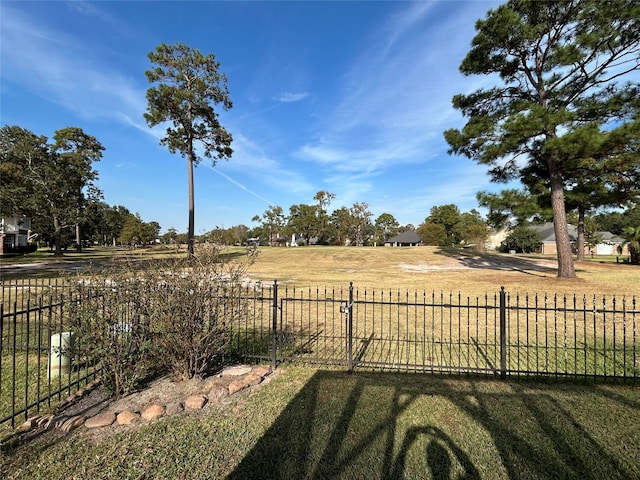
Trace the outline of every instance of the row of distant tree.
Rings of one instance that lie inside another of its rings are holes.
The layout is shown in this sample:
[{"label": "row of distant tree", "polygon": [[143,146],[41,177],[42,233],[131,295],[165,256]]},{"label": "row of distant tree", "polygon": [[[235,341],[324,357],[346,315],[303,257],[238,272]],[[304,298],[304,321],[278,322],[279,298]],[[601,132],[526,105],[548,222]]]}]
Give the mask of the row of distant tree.
[{"label": "row of distant tree", "polygon": [[[252,242],[270,246],[289,245],[294,238],[298,245],[318,244],[331,245],[381,245],[395,235],[410,230],[415,230],[425,245],[444,246],[470,246],[480,250],[484,249],[491,231],[506,229],[511,232],[506,244],[517,244],[519,249],[533,251],[538,247],[540,239],[529,227],[533,225],[552,221],[554,212],[549,208],[541,207],[534,197],[522,191],[505,190],[497,194],[481,192],[477,195],[480,205],[488,209],[488,214],[485,219],[476,208],[464,213],[454,204],[434,206],[422,223],[417,226],[411,224],[401,225],[391,213],[383,213],[374,219],[365,202],[356,203],[350,207],[341,207],[328,214],[328,207],[335,198],[334,194],[324,191],[317,192],[312,204],[298,204],[290,206],[288,216],[280,206],[270,206],[263,214],[254,216],[251,221],[258,224],[251,229],[243,224],[227,228],[218,228],[195,237],[198,242],[212,241],[230,245]],[[630,204],[626,210],[594,212],[590,215],[581,215],[576,208],[568,212],[568,223],[582,227],[583,244],[593,246],[602,241],[602,232],[606,231],[627,239],[632,246],[640,225],[640,205]],[[164,241],[186,243],[187,235],[172,229],[162,237]]]}]

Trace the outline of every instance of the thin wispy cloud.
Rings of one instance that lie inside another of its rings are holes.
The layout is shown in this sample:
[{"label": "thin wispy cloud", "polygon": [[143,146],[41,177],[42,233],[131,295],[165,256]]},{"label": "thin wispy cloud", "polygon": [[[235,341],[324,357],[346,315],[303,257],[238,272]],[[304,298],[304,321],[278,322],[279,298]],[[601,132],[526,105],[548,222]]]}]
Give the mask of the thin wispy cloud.
[{"label": "thin wispy cloud", "polygon": [[100,62],[100,56],[80,39],[59,30],[52,30],[47,26],[9,7],[3,6],[3,77],[6,81],[19,83],[36,94],[55,102],[85,119],[106,117],[124,120],[139,129],[142,123],[132,118],[141,118],[145,108],[145,92],[118,71]]},{"label": "thin wispy cloud", "polygon": [[298,102],[308,97],[308,92],[294,93],[288,92],[284,92],[286,93],[282,93],[273,99],[276,101],[284,103],[293,103]]}]

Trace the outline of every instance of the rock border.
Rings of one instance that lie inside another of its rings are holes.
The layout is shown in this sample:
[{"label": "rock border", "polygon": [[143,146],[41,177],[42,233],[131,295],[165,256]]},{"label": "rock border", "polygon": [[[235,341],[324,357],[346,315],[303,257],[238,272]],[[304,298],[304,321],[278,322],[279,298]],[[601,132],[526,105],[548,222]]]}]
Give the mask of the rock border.
[{"label": "rock border", "polygon": [[[37,415],[28,419],[16,429],[22,432],[28,432],[32,430],[45,430],[56,429],[64,433],[68,433],[84,425],[88,429],[104,428],[112,425],[119,426],[130,425],[142,420],[152,422],[164,416],[173,416],[185,411],[193,411],[202,410],[205,406],[217,404],[227,397],[233,395],[250,387],[262,383],[267,376],[271,375],[273,368],[269,365],[250,366],[241,365],[226,368],[214,378],[221,378],[226,377],[232,379],[227,386],[216,383],[212,385],[202,381],[202,391],[190,394],[181,401],[162,405],[155,403],[150,404],[140,411],[134,411],[127,409],[120,411],[107,411],[86,417],[81,415],[69,416],[56,413]],[[56,407],[55,412],[60,412],[73,403],[93,390],[101,383],[100,379],[96,379],[84,388],[69,396]]]}]

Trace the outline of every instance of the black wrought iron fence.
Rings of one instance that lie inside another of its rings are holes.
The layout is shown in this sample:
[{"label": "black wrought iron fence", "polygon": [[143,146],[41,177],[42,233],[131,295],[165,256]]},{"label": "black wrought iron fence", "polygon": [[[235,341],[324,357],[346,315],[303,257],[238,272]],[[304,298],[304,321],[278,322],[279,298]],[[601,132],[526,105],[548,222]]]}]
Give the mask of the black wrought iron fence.
[{"label": "black wrought iron fence", "polygon": [[10,421],[12,428],[20,414],[26,419],[30,413],[39,413],[44,409],[49,408],[84,386],[101,373],[98,365],[85,357],[72,359],[70,353],[74,336],[65,325],[64,317],[65,297],[55,299],[51,296],[30,296],[25,292],[25,298],[8,305],[0,304],[0,425]]},{"label": "black wrought iron fence", "polygon": [[[636,298],[599,298],[582,295],[512,295],[503,289],[481,296],[421,291],[359,289],[351,285],[340,288],[296,288],[275,283],[268,285],[246,285],[242,295],[247,307],[244,319],[232,324],[228,357],[275,364],[286,361],[341,365],[350,370],[365,369],[429,372],[472,372],[503,377],[528,375],[619,380],[635,384],[640,376],[640,354],[638,340],[640,313]],[[52,337],[65,331],[65,285],[22,284],[18,287],[4,282],[3,287],[0,364],[0,424],[30,413],[77,388],[98,373],[92,364],[72,365],[59,376],[51,377]],[[7,303],[10,294],[13,302]]]},{"label": "black wrought iron fence", "polygon": [[[575,295],[511,295],[503,289],[478,297],[422,291],[359,289],[354,287],[334,289],[300,289],[275,285],[263,296],[264,303],[271,303],[271,319],[266,314],[267,306],[251,319],[252,325],[248,330],[239,325],[237,349],[245,356],[276,363],[287,360],[343,365],[350,369],[359,368],[432,372],[476,372],[502,376],[519,375],[608,378],[636,381],[640,375],[640,353],[638,349],[638,324],[640,313],[636,298],[600,298]],[[261,336],[258,342],[248,331]],[[250,338],[250,342],[241,342],[240,338]]]}]

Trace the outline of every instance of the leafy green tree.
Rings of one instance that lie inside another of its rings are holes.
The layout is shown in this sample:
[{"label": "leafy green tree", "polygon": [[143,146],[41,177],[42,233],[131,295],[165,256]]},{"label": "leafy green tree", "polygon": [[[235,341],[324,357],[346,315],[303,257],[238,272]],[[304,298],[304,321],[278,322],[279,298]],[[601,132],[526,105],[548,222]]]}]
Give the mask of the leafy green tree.
[{"label": "leafy green tree", "polygon": [[40,169],[49,159],[49,148],[46,137],[37,135],[30,131],[17,126],[11,126],[5,125],[0,130],[0,180],[2,187],[0,191],[0,205],[3,215],[24,214],[34,217],[39,209],[35,203],[31,201],[35,194],[36,184],[29,178],[33,175],[30,171]]},{"label": "leafy green tree", "polygon": [[234,226],[228,229],[231,242],[231,244],[236,244],[241,245],[245,244],[249,236],[248,234],[249,230],[246,225],[240,224],[241,225]]},{"label": "leafy green tree", "polygon": [[153,221],[149,222],[144,222],[144,241],[147,243],[154,243],[159,236],[159,234],[161,227],[158,222]]},{"label": "leafy green tree", "polygon": [[634,226],[629,226],[624,229],[622,233],[627,242],[630,254],[630,259],[631,263],[636,264],[640,264],[640,226],[632,227]]},{"label": "leafy green tree", "polygon": [[492,75],[499,85],[452,98],[453,103],[469,120],[462,130],[452,129],[444,132],[452,153],[461,154],[489,167],[495,181],[505,181],[512,178],[526,178],[526,166],[540,166],[548,180],[558,255],[558,278],[576,277],[565,211],[565,183],[571,174],[572,162],[586,157],[580,143],[575,141],[585,129],[595,126],[619,133],[630,123],[638,121],[637,113],[640,96],[640,86],[636,83],[620,83],[622,77],[640,68],[637,57],[640,46],[640,4],[634,0],[545,2],[512,0],[487,13],[486,18],[478,21],[471,49],[461,64],[460,69],[464,75]]},{"label": "leafy green tree", "polygon": [[118,238],[119,238],[126,220],[132,213],[125,207],[120,205],[109,208],[105,213],[105,230],[103,236],[105,244],[110,243],[115,246]]},{"label": "leafy green tree", "polygon": [[369,238],[373,233],[373,227],[370,220],[372,215],[368,208],[368,204],[365,202],[355,202],[349,211],[352,221],[350,227],[349,236],[352,245],[360,246],[366,244]]},{"label": "leafy green tree", "polygon": [[163,241],[166,243],[171,244],[175,244],[178,233],[175,227],[169,227],[165,233],[162,237]]},{"label": "leafy green tree", "polygon": [[252,221],[259,222],[263,230],[267,235],[267,245],[273,246],[274,236],[276,240],[283,232],[286,224],[285,217],[283,213],[282,207],[271,205],[262,215],[261,217],[257,215],[252,218]]},{"label": "leafy green tree", "polygon": [[483,223],[477,223],[475,224],[469,224],[465,226],[462,232],[462,237],[464,242],[478,252],[485,252],[487,241],[489,237],[489,229],[487,225]]},{"label": "leafy green tree", "polygon": [[198,50],[181,43],[167,45],[163,43],[147,55],[153,65],[152,69],[145,72],[148,79],[154,86],[147,90],[148,111],[143,115],[150,127],[169,122],[172,126],[167,126],[166,133],[160,143],[167,146],[171,153],[179,152],[182,157],[186,157],[188,166],[189,211],[187,247],[187,256],[192,257],[194,253],[194,192],[193,169],[201,160],[195,149],[195,143],[200,144],[204,157],[211,158],[214,166],[217,159],[229,159],[232,154],[231,144],[232,136],[220,123],[219,116],[214,107],[220,105],[225,111],[233,107],[229,95],[226,76],[218,71],[220,66],[213,54],[204,55]]},{"label": "leafy green tree", "polygon": [[630,206],[623,212],[616,211],[610,212],[602,212],[595,216],[595,218],[601,230],[610,232],[616,235],[622,235],[625,228],[637,225],[640,225],[640,203]]},{"label": "leafy green tree", "polygon": [[316,213],[318,217],[318,244],[326,244],[328,239],[332,235],[332,230],[330,226],[330,219],[327,212],[327,208],[335,198],[335,194],[327,191],[318,191],[314,197],[317,203],[317,209]]},{"label": "leafy green tree", "polygon": [[477,210],[473,209],[469,212],[465,212],[460,215],[460,220],[456,227],[456,232],[463,243],[473,246],[473,249],[479,252],[483,252],[485,249],[485,245],[489,235],[489,230],[485,221]]},{"label": "leafy green tree", "polygon": [[349,209],[343,206],[338,209],[334,210],[330,216],[330,222],[334,230],[334,244],[343,246],[347,243],[354,220]]},{"label": "leafy green tree", "polygon": [[541,242],[540,237],[538,232],[526,226],[515,226],[510,232],[503,242],[503,244],[507,250],[515,250],[516,252],[529,253],[535,252],[538,248]]},{"label": "leafy green tree", "polygon": [[425,223],[432,223],[444,226],[445,236],[442,246],[449,245],[447,246],[457,245],[460,243],[461,239],[460,233],[457,228],[461,220],[461,214],[457,206],[453,204],[447,204],[449,205],[435,206],[431,208],[429,217],[425,218]]},{"label": "leafy green tree", "polygon": [[399,224],[393,215],[388,213],[383,213],[377,217],[374,223],[377,238],[380,244],[384,244],[387,239],[394,236],[398,234]]},{"label": "leafy green tree", "polygon": [[402,233],[408,231],[414,231],[417,229],[416,228],[413,224],[409,223],[409,224],[399,226],[398,229],[397,234]]},{"label": "leafy green tree", "polygon": [[81,252],[82,242],[80,225],[86,218],[86,206],[91,203],[96,202],[102,197],[102,192],[92,183],[87,182],[97,179],[97,172],[92,170],[92,163],[100,161],[104,147],[92,136],[87,134],[77,127],[69,127],[55,131],[54,142],[52,147],[54,154],[64,159],[67,164],[72,165],[80,174],[70,178],[68,188],[76,190],[77,203],[75,227],[76,231],[75,241],[77,250]]},{"label": "leafy green tree", "polygon": [[54,143],[49,145],[47,137],[38,136],[27,130],[17,126],[4,126],[0,132],[0,157],[7,166],[2,169],[11,173],[7,178],[3,178],[3,203],[10,197],[19,193],[23,195],[9,200],[8,207],[29,215],[49,222],[49,228],[43,234],[51,237],[54,243],[56,255],[62,255],[62,244],[63,230],[77,226],[82,219],[82,211],[89,200],[99,198],[100,193],[94,183],[98,176],[97,171],[93,169],[93,162],[100,160],[104,148],[94,137],[87,134],[77,127],[70,127],[58,130],[54,134]]},{"label": "leafy green tree", "polygon": [[129,244],[135,246],[144,242],[145,233],[143,222],[139,214],[129,214],[125,220],[119,239],[119,242],[123,244]]},{"label": "leafy green tree", "polygon": [[301,235],[307,245],[309,245],[310,239],[318,235],[321,228],[320,220],[317,214],[317,205],[300,204],[290,206],[290,211],[288,219],[288,223],[287,227],[290,233],[298,235]]},{"label": "leafy green tree", "polygon": [[423,241],[425,245],[436,246],[441,246],[446,244],[447,237],[444,225],[426,221],[417,228],[416,232]]}]

